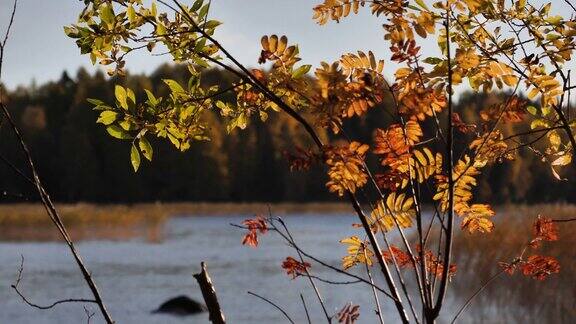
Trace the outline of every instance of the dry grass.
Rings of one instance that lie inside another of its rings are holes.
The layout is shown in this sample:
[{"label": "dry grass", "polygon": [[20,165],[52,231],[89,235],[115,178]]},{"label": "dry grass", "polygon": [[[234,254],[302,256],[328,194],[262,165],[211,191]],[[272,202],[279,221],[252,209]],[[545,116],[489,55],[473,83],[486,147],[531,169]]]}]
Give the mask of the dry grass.
[{"label": "dry grass", "polygon": [[[80,203],[71,205],[58,205],[56,206],[65,225],[70,226],[81,226],[87,224],[93,225],[102,224],[124,224],[128,225],[143,221],[159,221],[167,216],[161,205],[148,205],[135,208],[125,205],[97,205]],[[11,204],[7,205],[0,205],[0,226],[40,226],[49,225],[50,221],[42,205],[38,204]]]},{"label": "dry grass", "polygon": [[[275,214],[302,213],[328,213],[343,212],[351,210],[348,205],[339,203],[304,203],[300,204],[292,203],[269,204],[261,203],[157,203],[126,205],[117,204],[113,205],[101,205],[81,203],[77,204],[60,204],[56,206],[66,226],[77,226],[85,224],[95,225],[100,224],[124,224],[128,225],[144,221],[152,222],[164,219],[169,216],[198,216],[256,214],[260,213],[267,214],[269,206]],[[5,204],[0,206],[0,226],[37,226],[50,225],[50,220],[41,204]]]},{"label": "dry grass", "polygon": [[[150,241],[158,241],[162,239],[163,225],[167,218],[171,216],[198,216],[267,214],[269,206],[276,215],[291,213],[332,213],[349,211],[349,205],[338,203],[305,203],[301,204],[285,203],[271,205],[263,203],[247,203],[243,204],[231,203],[156,203],[125,205],[100,205],[80,203],[78,204],[58,204],[57,208],[64,223],[75,240],[90,239],[108,239],[119,240],[143,237]],[[0,240],[9,241],[45,241],[58,240],[59,236],[41,204],[5,204],[0,206]]]},{"label": "dry grass", "polygon": [[[480,323],[572,323],[576,317],[576,281],[574,277],[576,270],[576,222],[559,224],[560,234],[560,242],[546,242],[542,248],[537,250],[530,249],[526,255],[537,254],[557,257],[561,265],[561,273],[549,276],[545,281],[538,281],[518,273],[512,276],[504,274],[481,294],[468,311]],[[455,241],[455,262],[460,270],[453,283],[453,294],[463,301],[477,289],[480,284],[499,271],[498,262],[508,262],[518,255],[521,249],[532,238],[532,224],[538,214],[555,219],[575,218],[576,214],[576,206],[559,204],[555,205],[513,206],[500,208],[495,219],[496,227],[493,233],[486,235],[470,235],[460,232]]]},{"label": "dry grass", "polygon": [[[100,238],[111,239],[123,239],[143,236],[150,240],[155,241],[160,239],[162,225],[169,216],[161,205],[148,205],[135,208],[124,205],[108,205],[74,204],[72,205],[58,205],[57,208],[64,223],[75,240]],[[0,205],[0,239],[7,241],[47,241],[59,239],[59,234],[54,228],[42,205],[36,204],[11,204],[7,205]]]}]

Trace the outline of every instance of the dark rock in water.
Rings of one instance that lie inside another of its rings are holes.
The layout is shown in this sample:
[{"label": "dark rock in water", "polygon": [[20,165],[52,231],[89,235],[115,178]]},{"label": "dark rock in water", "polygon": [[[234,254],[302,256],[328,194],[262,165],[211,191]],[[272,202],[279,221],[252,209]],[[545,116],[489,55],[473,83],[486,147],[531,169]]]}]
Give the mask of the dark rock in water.
[{"label": "dark rock in water", "polygon": [[184,316],[191,315],[207,311],[206,306],[186,296],[180,296],[170,299],[162,304],[157,310],[153,311],[153,313],[160,313],[176,315],[180,316]]}]

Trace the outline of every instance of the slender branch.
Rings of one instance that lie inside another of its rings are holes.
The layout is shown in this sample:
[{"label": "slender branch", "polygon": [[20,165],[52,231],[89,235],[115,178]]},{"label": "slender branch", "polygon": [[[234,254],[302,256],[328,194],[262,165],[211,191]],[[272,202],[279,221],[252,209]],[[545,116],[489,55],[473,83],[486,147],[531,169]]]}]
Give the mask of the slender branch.
[{"label": "slender branch", "polygon": [[574,5],[571,1],[567,0],[563,0],[567,5],[571,7],[574,11],[576,14],[576,6],[574,6]]},{"label": "slender branch", "polygon": [[452,106],[453,82],[452,78],[453,74],[451,56],[450,18],[451,7],[448,3],[446,11],[446,18],[445,25],[447,46],[446,48],[447,52],[448,78],[447,82],[448,102],[448,120],[447,143],[446,148],[448,180],[448,191],[449,189],[448,202],[447,229],[446,234],[444,254],[444,264],[437,301],[430,315],[430,319],[433,320],[438,317],[440,311],[446,294],[448,283],[448,273],[452,255],[452,246],[454,219],[454,189],[455,183],[453,175],[454,156],[453,143],[454,132],[452,120],[453,104]]},{"label": "slender branch", "polygon": [[97,303],[96,300],[91,299],[77,298],[72,298],[64,299],[56,301],[51,304],[44,306],[36,304],[32,302],[27,298],[25,296],[19,289],[19,285],[22,279],[23,279],[24,259],[23,255],[21,255],[21,261],[19,269],[17,278],[14,284],[11,285],[11,287],[20,297],[25,303],[32,307],[43,310],[47,310],[53,308],[58,305],[68,303]]},{"label": "slender branch", "polygon": [[[62,222],[61,218],[52,201],[41,181],[34,163],[30,152],[18,127],[14,121],[8,109],[2,100],[2,95],[0,92],[0,107],[4,116],[16,137],[20,147],[25,156],[28,165],[32,174],[32,179],[37,192],[48,215],[53,223],[68,246],[82,274],[85,281],[93,294],[95,303],[98,304],[105,321],[109,324],[114,323],[102,299],[98,288],[89,272]],[[16,5],[17,1],[15,0],[10,22],[2,46],[0,53],[0,74],[9,33],[12,25],[16,10]]]},{"label": "slender branch", "polygon": [[58,212],[55,207],[50,197],[45,190],[38,174],[30,152],[19,130],[6,106],[0,101],[0,107],[18,140],[21,148],[25,155],[33,176],[34,183],[43,205],[49,217],[58,230],[67,245],[83,275],[84,279],[92,292],[104,318],[108,324],[112,324],[114,323],[101,297],[99,290],[76,248],[65,227]]},{"label": "slender branch", "polygon": [[501,270],[496,274],[494,275],[490,278],[480,287],[471,295],[461,307],[458,311],[453,319],[452,318],[451,324],[455,323],[458,318],[463,312],[473,301],[479,294],[493,282],[501,275],[505,272]]},{"label": "slender branch", "polygon": [[295,323],[287,313],[287,312],[280,307],[276,304],[268,299],[250,291],[246,292],[250,295],[254,296],[264,301],[273,306],[281,312],[286,318],[290,323],[295,324]]},{"label": "slender branch", "polygon": [[319,281],[325,283],[332,285],[347,285],[351,284],[364,283],[360,280],[342,281],[337,281],[325,279],[314,275],[310,275],[310,277]]},{"label": "slender branch", "polygon": [[90,324],[92,318],[95,314],[95,312],[93,312],[90,310],[85,306],[83,306],[85,313],[87,317],[87,324]]},{"label": "slender branch", "polygon": [[504,141],[517,137],[531,135],[536,134],[542,132],[548,132],[553,130],[558,129],[564,128],[563,124],[562,126],[558,125],[560,126],[556,126],[545,128],[528,131],[517,133],[514,134],[503,138],[502,141]]},{"label": "slender branch", "polygon": [[[391,253],[391,255],[393,262],[396,274],[399,279],[400,284],[405,296],[407,300],[412,314],[414,318],[416,323],[420,323],[420,321],[416,313],[416,311],[409,292],[408,291],[405,281],[402,276],[396,257],[394,253]],[[386,248],[390,251],[391,251],[391,246],[389,241],[386,235],[383,235],[385,244],[386,244]]]},{"label": "slender branch", "polygon": [[[374,287],[373,285],[372,287],[372,291],[374,298],[376,309],[375,311],[380,323],[384,324],[384,320],[383,317],[380,303],[377,292]],[[370,282],[373,283],[372,275],[371,274],[370,269],[367,263],[366,262],[365,266],[367,274],[368,277]],[[364,256],[367,260],[368,257],[366,249],[364,249]]]},{"label": "slender branch", "polygon": [[309,313],[304,297],[301,293],[300,295],[305,312],[307,318],[307,322],[310,324],[312,324]]},{"label": "slender branch", "polygon": [[573,151],[576,151],[576,139],[574,135],[570,126],[570,124],[562,110],[562,108],[556,105],[553,105],[553,108],[557,114],[559,118],[566,133],[569,138]]},{"label": "slender branch", "polygon": [[[323,311],[328,323],[331,323],[331,317],[328,313],[327,309],[324,302],[319,290],[311,276],[307,268],[305,266],[305,273],[315,293]],[[284,222],[281,218],[278,218],[278,220],[283,227],[291,241],[294,241],[294,239]],[[304,259],[301,252],[297,250],[298,255],[300,260],[300,262],[304,263]],[[269,212],[271,215],[270,206],[269,208]]]},{"label": "slender branch", "polygon": [[[12,25],[13,25],[15,15],[17,7],[17,4],[18,0],[14,0],[9,22],[3,41],[0,44],[0,79],[1,81],[2,72],[3,60],[4,52],[6,45],[7,41],[8,41]],[[1,96],[1,92],[0,95]]]},{"label": "slender branch", "polygon": [[10,161],[1,154],[0,155],[0,160],[16,173],[22,177],[22,178],[28,182],[33,185],[35,184],[33,180],[28,177],[24,172],[17,167]]},{"label": "slender branch", "polygon": [[553,219],[552,222],[560,223],[567,222],[571,222],[576,221],[576,218],[572,218],[568,219]]}]

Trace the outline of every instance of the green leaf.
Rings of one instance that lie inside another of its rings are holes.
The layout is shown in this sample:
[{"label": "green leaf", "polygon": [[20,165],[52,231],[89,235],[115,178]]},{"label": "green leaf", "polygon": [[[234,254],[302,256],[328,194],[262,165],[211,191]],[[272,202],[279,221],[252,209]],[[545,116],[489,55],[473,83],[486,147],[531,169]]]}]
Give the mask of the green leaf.
[{"label": "green leaf", "polygon": [[207,62],[201,58],[197,57],[193,57],[193,59],[194,63],[201,67],[206,68],[210,67],[209,66],[208,62]]},{"label": "green leaf", "polygon": [[101,106],[106,104],[102,101],[98,99],[88,98],[87,97],[87,102],[88,102],[96,106]]},{"label": "green leaf", "polygon": [[136,129],[136,125],[130,120],[123,120],[119,122],[119,124],[121,127],[123,129],[127,131],[134,130]]},{"label": "green leaf", "polygon": [[141,137],[139,140],[139,147],[144,157],[150,161],[152,161],[153,155],[153,149],[151,145],[148,140],[144,137]]},{"label": "green leaf", "polygon": [[171,133],[167,133],[167,135],[169,139],[176,148],[180,148],[180,143],[178,139],[173,135]]},{"label": "green leaf", "polygon": [[419,6],[428,11],[429,11],[429,9],[426,4],[425,4],[423,0],[415,0],[415,1]]},{"label": "green leaf", "polygon": [[170,89],[172,93],[177,94],[181,93],[185,93],[185,91],[179,83],[173,80],[167,79],[163,79],[164,83],[167,84]]},{"label": "green leaf", "polygon": [[156,28],[156,34],[159,36],[165,35],[166,33],[166,27],[161,23],[157,23]]},{"label": "green leaf", "polygon": [[211,21],[207,21],[204,26],[207,29],[213,29],[222,24],[222,23],[216,20],[209,20]]},{"label": "green leaf", "polygon": [[248,123],[248,119],[245,113],[242,112],[237,118],[236,121],[237,127],[242,128],[240,129],[244,129],[246,128]]},{"label": "green leaf", "polygon": [[526,108],[529,113],[536,116],[537,114],[537,108],[533,106],[529,106]]},{"label": "green leaf", "polygon": [[203,2],[203,0],[196,0],[191,8],[191,11],[196,11],[202,6]]},{"label": "green leaf", "polygon": [[101,123],[105,125],[109,125],[115,122],[117,118],[117,113],[113,111],[107,110],[108,111],[103,111],[100,115],[97,121],[97,123]]},{"label": "green leaf", "polygon": [[443,60],[439,58],[435,57],[427,57],[423,62],[428,64],[435,65],[436,65],[442,62]]},{"label": "green leaf", "polygon": [[548,122],[546,120],[539,119],[532,121],[532,122],[530,126],[531,129],[534,129],[539,127],[548,128],[549,126]]},{"label": "green leaf", "polygon": [[154,107],[158,104],[158,100],[156,98],[153,93],[146,89],[145,88],[145,92],[148,98],[149,103]]},{"label": "green leaf", "polygon": [[293,79],[297,79],[303,76],[309,72],[312,66],[310,65],[305,65],[301,66],[292,73],[292,77]]},{"label": "green leaf", "polygon": [[133,167],[135,172],[137,172],[139,168],[141,160],[140,155],[136,146],[133,144],[131,147],[131,153],[130,155],[131,159],[131,163]]},{"label": "green leaf", "polygon": [[131,89],[127,88],[126,89],[127,97],[131,100],[133,104],[136,104],[136,98],[134,93]]},{"label": "green leaf", "polygon": [[106,129],[109,134],[113,137],[119,139],[130,139],[132,138],[129,133],[128,133],[121,128],[120,126],[116,125],[111,125],[106,128]]},{"label": "green leaf", "polygon": [[563,17],[561,16],[551,16],[545,19],[545,20],[552,25],[557,26],[561,24],[563,20]]},{"label": "green leaf", "polygon": [[151,15],[155,17],[157,16],[157,6],[156,1],[153,1],[151,7]]},{"label": "green leaf", "polygon": [[112,6],[108,4],[102,4],[100,8],[100,15],[101,20],[110,26],[114,24],[115,20],[115,14],[114,14]]},{"label": "green leaf", "polygon": [[76,28],[72,26],[64,26],[64,31],[67,36],[71,38],[80,38],[80,35],[77,29],[78,28]]},{"label": "green leaf", "polygon": [[126,91],[122,86],[118,85],[116,85],[115,88],[115,96],[117,100],[121,107],[127,110],[128,108],[127,99],[127,95]]},{"label": "green leaf", "polygon": [[136,13],[131,4],[127,9],[127,15],[130,23],[134,23],[136,20]]},{"label": "green leaf", "polygon": [[209,3],[205,5],[199,10],[198,15],[199,19],[205,19],[203,18],[207,15],[210,8],[210,3]]}]

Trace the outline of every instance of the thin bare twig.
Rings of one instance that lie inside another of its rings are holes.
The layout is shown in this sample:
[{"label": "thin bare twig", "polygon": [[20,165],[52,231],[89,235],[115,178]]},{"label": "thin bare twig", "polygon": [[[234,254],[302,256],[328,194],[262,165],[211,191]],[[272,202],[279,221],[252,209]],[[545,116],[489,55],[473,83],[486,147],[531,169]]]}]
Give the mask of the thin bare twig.
[{"label": "thin bare twig", "polygon": [[254,296],[264,301],[273,306],[281,312],[286,318],[290,323],[295,324],[295,323],[287,313],[287,312],[280,307],[276,304],[268,299],[250,291],[246,292],[250,295]]},{"label": "thin bare twig", "polygon": [[25,256],[21,255],[21,261],[19,269],[17,278],[14,284],[11,285],[11,287],[21,298],[24,302],[30,306],[38,309],[45,310],[50,309],[60,304],[71,303],[97,303],[95,300],[91,299],[78,298],[74,298],[64,299],[56,301],[51,304],[43,306],[32,302],[20,291],[19,286],[23,278],[24,262],[24,257]]},{"label": "thin bare twig", "polygon": [[[327,309],[324,302],[319,290],[311,276],[307,268],[305,268],[305,274],[308,278],[311,285],[316,295],[321,306],[328,323],[331,323],[331,317],[328,313]],[[294,242],[294,239],[289,230],[281,218],[276,219],[278,220],[283,227],[286,233],[290,239],[290,241]],[[302,254],[301,252],[297,250],[298,255],[300,260],[300,262],[304,263],[304,259]],[[271,214],[270,205],[269,208],[268,206],[270,215]]]},{"label": "thin bare twig", "polygon": [[95,314],[94,312],[90,310],[85,306],[83,306],[85,312],[87,317],[87,324],[90,324],[92,318]]},{"label": "thin bare twig", "polygon": [[[374,298],[376,308],[375,312],[378,317],[380,324],[384,324],[384,321],[380,303],[377,292],[372,285],[372,290]],[[366,262],[365,266],[367,274],[368,277],[370,282],[373,283],[372,275],[371,274],[370,269],[367,263]],[[367,260],[368,257],[366,249],[364,249],[364,256]]]},{"label": "thin bare twig", "polygon": [[565,222],[571,222],[576,221],[576,218],[572,218],[568,219],[552,219],[552,222],[560,223]]},{"label": "thin bare twig", "polygon": [[504,273],[504,270],[501,270],[490,278],[469,297],[464,304],[458,311],[453,319],[452,318],[451,324],[455,323],[458,318],[463,312],[473,301],[479,294],[493,282],[502,274]]},{"label": "thin bare twig", "polygon": [[[12,25],[13,25],[15,15],[17,7],[17,4],[18,0],[14,0],[9,22],[3,41],[0,44],[0,80],[1,80],[4,51],[6,46],[7,41],[8,41]],[[1,96],[0,99],[1,101]]]},{"label": "thin bare twig", "polygon": [[300,295],[305,312],[307,318],[307,322],[310,324],[312,323],[310,317],[308,309],[303,295],[301,293]]}]

